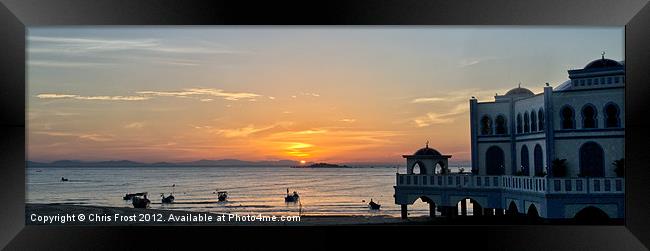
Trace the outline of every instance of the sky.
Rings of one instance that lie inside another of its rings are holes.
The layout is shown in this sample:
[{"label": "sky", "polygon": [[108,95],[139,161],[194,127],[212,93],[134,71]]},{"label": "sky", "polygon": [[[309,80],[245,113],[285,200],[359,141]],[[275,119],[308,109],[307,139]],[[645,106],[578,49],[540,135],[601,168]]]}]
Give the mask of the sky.
[{"label": "sky", "polygon": [[469,115],[469,98],[474,95],[481,101],[492,101],[495,93],[502,94],[520,84],[538,94],[546,83],[556,86],[568,79],[567,70],[581,68],[605,52],[605,57],[624,61],[624,27],[493,27],[489,26],[341,27],[250,27],[244,26],[214,27],[114,27],[70,26],[66,27],[30,27],[27,36],[27,87],[28,159],[33,161],[80,160],[187,161],[204,159],[285,160],[343,163],[358,162],[403,163],[401,155],[413,153],[430,141],[429,146],[452,156],[451,163],[470,160]]}]

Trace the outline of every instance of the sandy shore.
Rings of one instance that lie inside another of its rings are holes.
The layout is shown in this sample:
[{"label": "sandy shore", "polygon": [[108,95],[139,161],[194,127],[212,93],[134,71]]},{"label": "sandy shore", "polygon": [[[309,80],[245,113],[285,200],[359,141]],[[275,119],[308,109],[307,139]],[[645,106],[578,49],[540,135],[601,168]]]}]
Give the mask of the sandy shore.
[{"label": "sandy shore", "polygon": [[333,216],[325,216],[303,215],[299,218],[281,219],[279,214],[274,221],[271,215],[262,214],[265,218],[258,218],[259,214],[241,214],[237,215],[176,210],[148,209],[141,209],[121,207],[88,206],[64,204],[26,204],[25,218],[27,225],[121,225],[215,225],[238,226],[282,226],[286,225],[301,226],[365,225],[550,225],[600,224],[605,225],[623,225],[623,219],[614,219],[604,222],[594,222],[580,223],[570,219],[564,220],[548,220],[523,216],[515,217],[504,216],[476,217],[468,216],[464,217],[458,216],[452,218],[440,217],[433,219],[425,216],[417,217],[410,217],[406,221],[396,217],[376,215],[370,216],[351,216],[347,215]]},{"label": "sandy shore", "polygon": [[[299,220],[294,218],[281,220],[278,214],[275,221],[271,220],[272,215],[262,215],[270,218],[258,219],[259,214],[239,214],[239,219],[234,215],[213,213],[176,210],[148,209],[141,209],[122,207],[87,206],[63,204],[26,204],[26,224],[31,225],[171,225],[232,225],[236,226],[247,225],[257,226],[262,225],[272,226],[277,225],[295,225],[299,226],[310,225],[345,225],[402,224],[407,222],[395,217],[385,216],[318,216],[302,215]],[[408,222],[417,221],[419,219],[410,219]],[[81,214],[83,219],[78,219]]]}]

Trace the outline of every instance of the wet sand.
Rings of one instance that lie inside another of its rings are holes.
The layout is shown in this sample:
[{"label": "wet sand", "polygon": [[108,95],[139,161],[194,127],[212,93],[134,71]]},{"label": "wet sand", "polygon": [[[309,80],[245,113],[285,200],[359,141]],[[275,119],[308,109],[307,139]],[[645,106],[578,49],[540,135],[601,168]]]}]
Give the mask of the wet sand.
[{"label": "wet sand", "polygon": [[[266,225],[270,226],[279,225],[294,225],[298,226],[331,225],[400,224],[407,222],[396,217],[384,216],[322,216],[304,215],[300,216],[300,221],[293,219],[289,221],[281,221],[278,214],[275,222],[268,218],[265,220],[253,219],[260,214],[239,214],[240,219],[233,218],[228,214],[224,214],[176,210],[144,209],[121,207],[88,206],[82,205],[55,204],[26,204],[26,225],[146,225],[218,225],[243,226],[248,225],[255,226]],[[79,220],[79,215],[83,215],[83,221]],[[209,221],[207,217],[213,217]],[[263,214],[263,216],[273,216]]]},{"label": "wet sand", "polygon": [[[178,226],[189,225],[194,226],[198,225],[251,226],[293,226],[376,225],[589,225],[593,224],[600,225],[623,225],[623,219],[612,219],[605,221],[599,221],[577,222],[572,219],[558,220],[552,220],[537,218],[531,218],[524,215],[515,217],[505,216],[475,217],[471,216],[437,217],[433,219],[425,216],[415,217],[409,217],[406,221],[396,217],[376,215],[370,216],[361,216],[339,215],[331,216],[309,215],[301,215],[300,219],[280,220],[278,214],[275,222],[268,218],[261,220],[256,217],[260,214],[239,214],[240,219],[232,218],[227,213],[221,214],[217,213],[197,212],[178,210],[148,209],[142,209],[123,207],[115,207],[93,206],[62,204],[26,204],[25,217],[27,225],[110,225],[120,226],[139,225],[174,225]],[[78,215],[83,215],[84,219],[80,220]],[[262,215],[268,217],[274,215]]]}]

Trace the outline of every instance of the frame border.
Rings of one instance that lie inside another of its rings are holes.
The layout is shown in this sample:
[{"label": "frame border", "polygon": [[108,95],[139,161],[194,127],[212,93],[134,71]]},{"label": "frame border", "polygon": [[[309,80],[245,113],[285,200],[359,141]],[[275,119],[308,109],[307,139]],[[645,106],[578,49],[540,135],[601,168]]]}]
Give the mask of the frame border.
[{"label": "frame border", "polygon": [[[245,240],[247,244],[261,245],[285,239],[288,234],[310,240],[309,245],[323,248],[322,244],[340,244],[342,240],[360,241],[359,232],[372,233],[374,239],[386,241],[408,235],[429,235],[424,241],[456,241],[460,244],[492,249],[534,249],[643,250],[650,245],[649,199],[650,169],[645,167],[650,161],[650,154],[646,154],[650,123],[642,114],[648,114],[647,98],[650,94],[650,55],[650,5],[647,0],[608,1],[604,0],[529,0],[525,1],[497,0],[490,1],[468,0],[463,1],[419,0],[361,1],[273,2],[251,3],[247,1],[149,0],[132,1],[124,0],[59,0],[53,1],[31,0],[0,0],[0,58],[0,105],[2,113],[0,121],[0,176],[4,178],[1,192],[3,204],[0,208],[0,246],[10,249],[60,248],[69,249],[107,249],[130,248],[145,236],[152,233],[163,240],[177,237],[180,229],[183,237],[210,245],[217,245],[215,235]],[[627,112],[625,142],[627,167],[626,174],[626,201],[625,226],[373,226],[334,227],[129,227],[25,226],[25,203],[26,108],[25,39],[27,26],[54,26],[58,25],[540,25],[625,26],[626,93],[625,104]],[[185,242],[177,242],[178,247],[187,247]],[[410,245],[417,241],[411,238]]]}]

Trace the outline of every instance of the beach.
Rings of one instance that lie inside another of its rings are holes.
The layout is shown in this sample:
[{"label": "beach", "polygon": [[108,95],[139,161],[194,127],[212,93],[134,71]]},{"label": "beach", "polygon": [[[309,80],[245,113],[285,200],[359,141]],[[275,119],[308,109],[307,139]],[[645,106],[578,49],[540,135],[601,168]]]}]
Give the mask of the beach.
[{"label": "beach", "polygon": [[[336,215],[324,216],[302,215],[299,220],[294,217],[281,222],[280,216],[276,216],[276,222],[269,218],[261,219],[256,217],[270,217],[274,215],[264,214],[237,214],[237,217],[226,214],[178,210],[150,209],[145,209],[122,207],[75,205],[54,203],[50,204],[37,204],[27,203],[25,212],[26,224],[31,225],[150,225],[195,225],[258,226],[263,225],[267,226],[286,225],[312,226],[325,225],[351,225],[400,224],[406,222],[399,218],[390,216],[356,216]],[[83,220],[79,220],[79,215],[83,215]],[[206,220],[209,216],[212,220]]]}]

